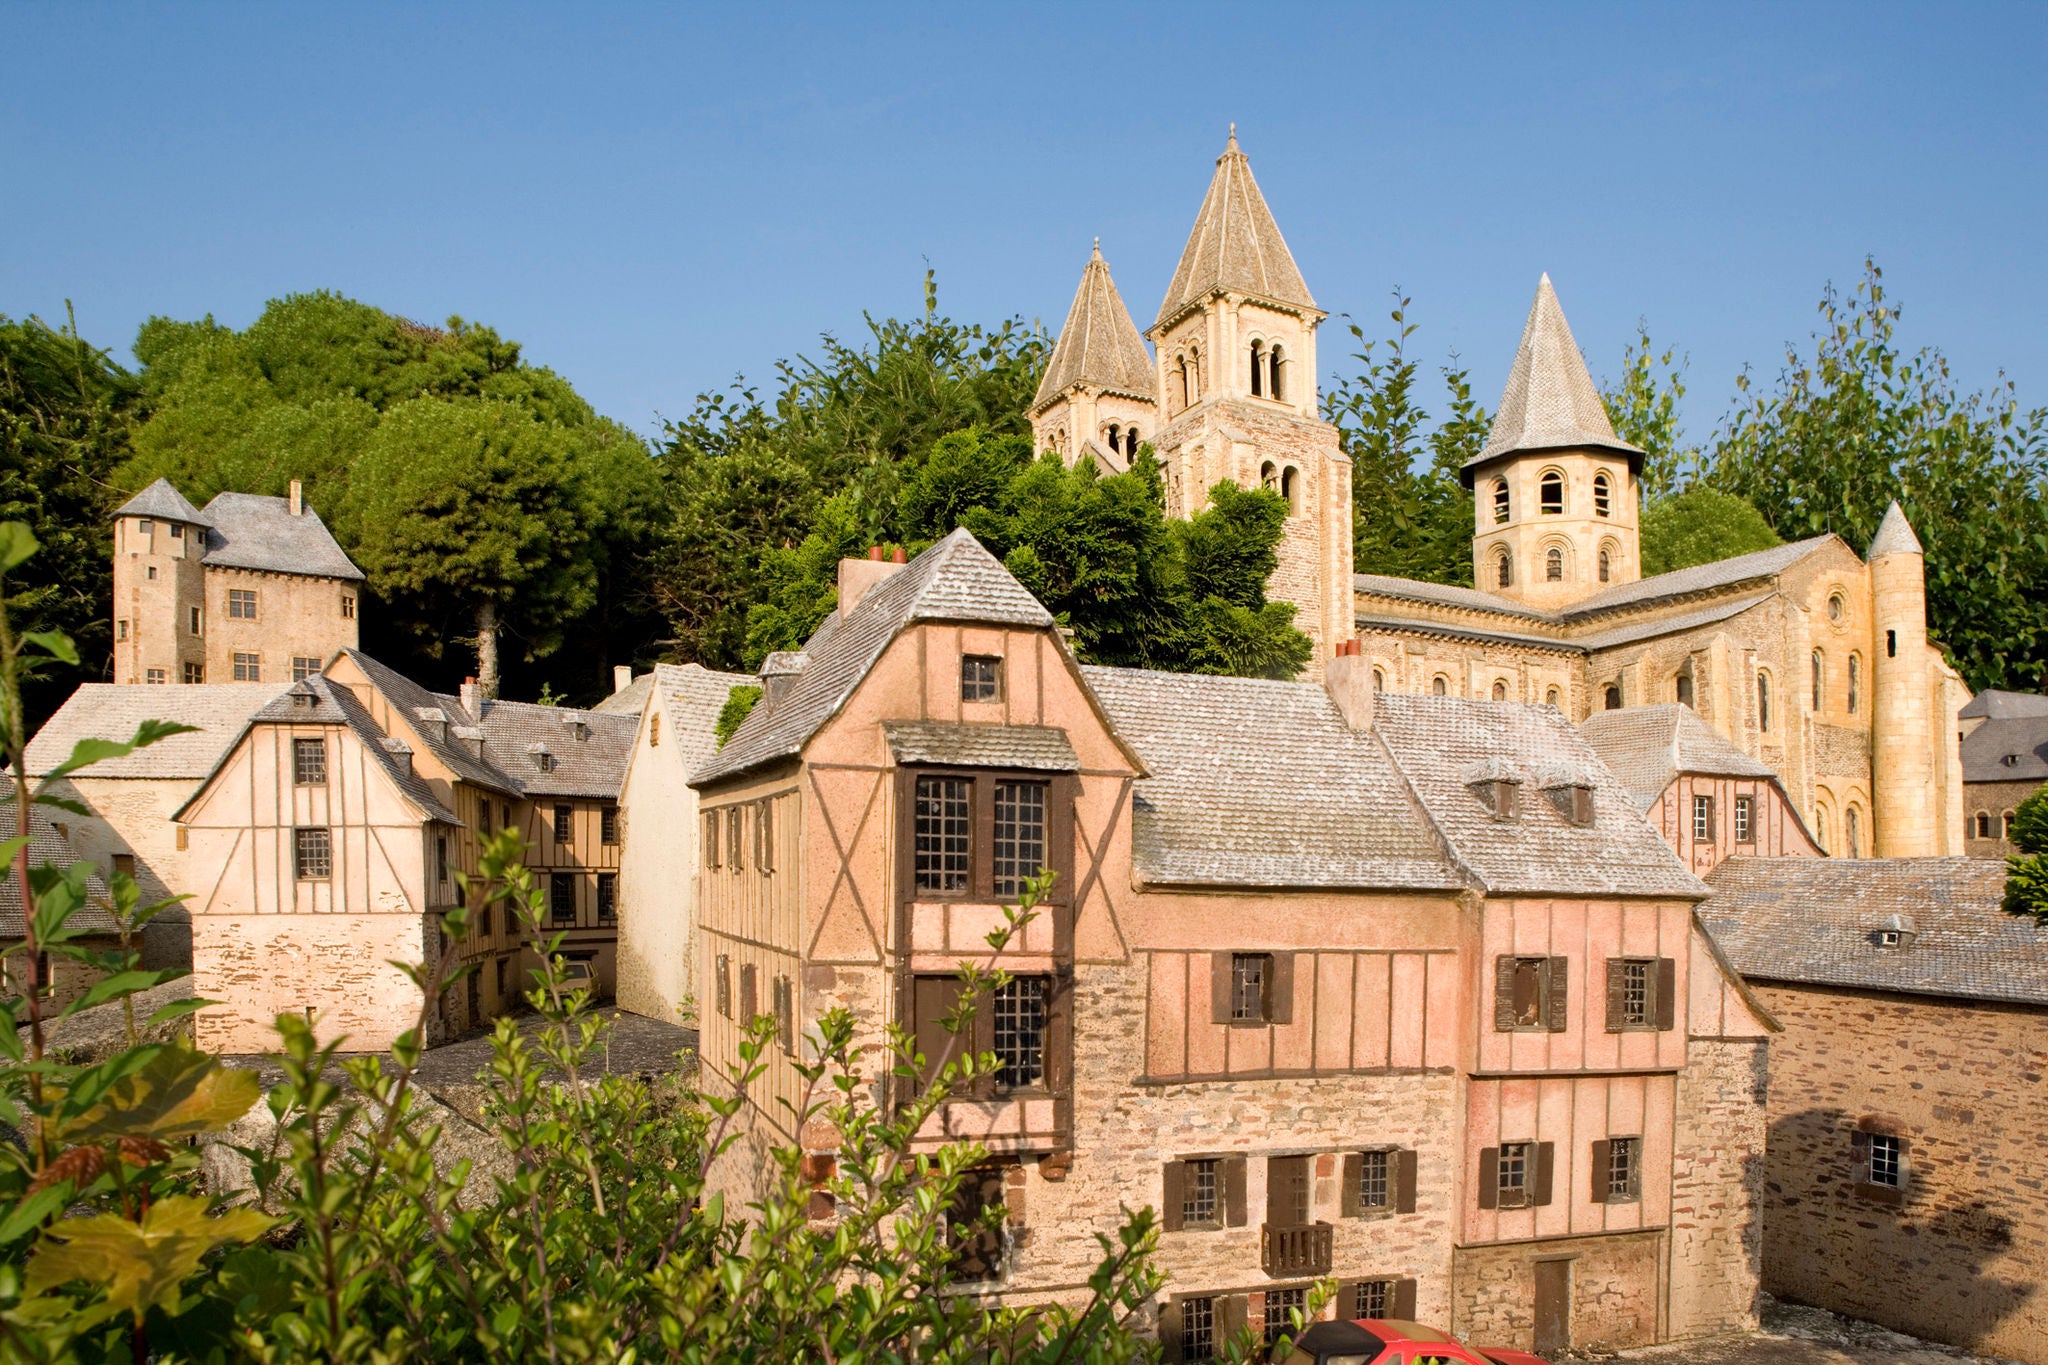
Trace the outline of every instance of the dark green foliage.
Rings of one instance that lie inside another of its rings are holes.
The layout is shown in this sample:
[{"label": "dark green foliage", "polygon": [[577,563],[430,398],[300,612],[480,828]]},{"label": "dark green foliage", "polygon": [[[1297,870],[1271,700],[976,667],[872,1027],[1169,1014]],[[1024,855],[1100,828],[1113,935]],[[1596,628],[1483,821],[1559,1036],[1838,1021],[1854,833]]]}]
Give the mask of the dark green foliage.
[{"label": "dark green foliage", "polygon": [[751,713],[762,697],[763,689],[757,686],[735,686],[730,691],[714,723],[714,734],[717,747],[722,749]]},{"label": "dark green foliage", "polygon": [[2008,913],[2032,917],[2048,926],[2048,785],[2023,800],[2014,812],[2010,840],[2020,853],[2007,859],[2007,877],[2002,906]]},{"label": "dark green foliage", "polygon": [[2044,786],[2022,801],[2015,810],[2009,837],[2014,846],[2026,855],[2048,854],[2048,786]]},{"label": "dark green foliage", "polygon": [[24,681],[24,701],[31,733],[79,682],[104,680],[110,674],[111,532],[111,474],[129,454],[128,435],[140,394],[135,378],[77,335],[74,326],[55,331],[36,317],[17,322],[0,315],[0,519],[27,524],[42,548],[11,582],[8,607],[21,630],[62,632],[74,641],[81,660],[75,666],[48,659]]},{"label": "dark green foliage", "polygon": [[1322,394],[1322,416],[1338,428],[1344,450],[1352,461],[1355,569],[1361,572],[1472,586],[1473,499],[1460,482],[1459,471],[1483,446],[1489,418],[1472,396],[1468,377],[1454,354],[1440,372],[1445,389],[1443,418],[1435,422],[1416,396],[1420,367],[1405,348],[1416,327],[1406,319],[1411,300],[1396,293],[1392,335],[1371,341],[1356,323],[1348,329],[1361,347],[1353,356],[1361,368],[1353,377],[1340,376]]},{"label": "dark green foliage", "polygon": [[1783,543],[1757,510],[1741,498],[1703,484],[1694,484],[1683,491],[1646,503],[1641,516],[1640,537],[1643,576],[1650,576],[1768,548]]}]

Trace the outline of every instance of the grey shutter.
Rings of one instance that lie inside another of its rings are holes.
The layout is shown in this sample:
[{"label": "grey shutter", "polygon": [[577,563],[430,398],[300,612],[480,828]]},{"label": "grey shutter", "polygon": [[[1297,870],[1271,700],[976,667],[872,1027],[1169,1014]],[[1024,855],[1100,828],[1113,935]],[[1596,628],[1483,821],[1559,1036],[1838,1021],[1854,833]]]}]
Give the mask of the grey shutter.
[{"label": "grey shutter", "polygon": [[1343,1155],[1341,1166],[1341,1211],[1343,1217],[1356,1217],[1361,1215],[1360,1190],[1362,1179],[1362,1156],[1357,1153]]},{"label": "grey shutter", "polygon": [[1359,1281],[1339,1281],[1333,1303],[1335,1319],[1340,1322],[1354,1320],[1359,1317],[1358,1306]]},{"label": "grey shutter", "polygon": [[1275,1024],[1287,1024],[1292,1022],[1294,1002],[1294,955],[1290,953],[1276,953],[1268,957],[1270,976],[1268,988],[1268,1021]]},{"label": "grey shutter", "polygon": [[1675,960],[1670,958],[1658,958],[1656,965],[1656,1025],[1659,1030],[1670,1030],[1675,1027],[1677,1010]]},{"label": "grey shutter", "polygon": [[1216,1297],[1216,1346],[1220,1357],[1223,1353],[1224,1342],[1245,1330],[1248,1318],[1248,1295],[1241,1294]]},{"label": "grey shutter", "polygon": [[1174,1365],[1183,1360],[1182,1324],[1183,1312],[1179,1298],[1169,1298],[1161,1304],[1159,1315],[1159,1336],[1164,1361]]},{"label": "grey shutter", "polygon": [[1166,1231],[1182,1230],[1184,1217],[1186,1164],[1180,1161],[1167,1162],[1164,1167],[1161,1218],[1162,1229]]},{"label": "grey shutter", "polygon": [[1552,1197],[1554,1154],[1554,1143],[1544,1142],[1536,1144],[1536,1165],[1534,1186],[1530,1203],[1535,1206],[1549,1205]]},{"label": "grey shutter", "polygon": [[1224,1181],[1225,1225],[1230,1227],[1245,1226],[1248,1220],[1247,1205],[1247,1160],[1243,1157],[1225,1158],[1221,1163]]},{"label": "grey shutter", "polygon": [[1548,959],[1545,1001],[1545,1022],[1550,1032],[1566,1031],[1568,1018],[1568,958],[1554,955]]},{"label": "grey shutter", "polygon": [[749,1028],[753,1026],[758,1010],[756,970],[755,965],[750,963],[741,965],[740,974],[740,1021]]},{"label": "grey shutter", "polygon": [[1394,1282],[1392,1297],[1393,1318],[1404,1321],[1413,1321],[1415,1313],[1417,1284],[1414,1279],[1403,1279]]},{"label": "grey shutter", "polygon": [[1592,1143],[1592,1169],[1590,1195],[1590,1203],[1608,1203],[1611,1180],[1611,1140],[1601,1139]]},{"label": "grey shutter", "polygon": [[945,976],[921,976],[914,979],[912,997],[913,1027],[916,1046],[925,1059],[917,1082],[920,1093],[932,1084],[942,1069],[942,1062],[954,1037],[943,1025],[942,1019],[951,1010],[956,999],[957,979]]},{"label": "grey shutter", "polygon": [[1496,991],[1494,1015],[1494,1025],[1497,1031],[1511,1031],[1515,1027],[1514,992],[1516,958],[1510,955],[1496,957]]},{"label": "grey shutter", "polygon": [[1226,1024],[1230,1023],[1232,1018],[1232,954],[1225,952],[1211,953],[1212,1022]]},{"label": "grey shutter", "polygon": [[1395,1174],[1396,1182],[1395,1200],[1396,1212],[1411,1213],[1416,1209],[1417,1189],[1418,1153],[1411,1149],[1405,1149],[1391,1154],[1396,1168]]},{"label": "grey shutter", "polygon": [[1494,1209],[1498,1207],[1499,1191],[1499,1164],[1500,1148],[1489,1147],[1482,1150],[1480,1155],[1477,1186],[1478,1206],[1482,1209]]},{"label": "grey shutter", "polygon": [[1621,1032],[1625,1025],[1625,959],[1609,957],[1606,961],[1606,1032]]}]

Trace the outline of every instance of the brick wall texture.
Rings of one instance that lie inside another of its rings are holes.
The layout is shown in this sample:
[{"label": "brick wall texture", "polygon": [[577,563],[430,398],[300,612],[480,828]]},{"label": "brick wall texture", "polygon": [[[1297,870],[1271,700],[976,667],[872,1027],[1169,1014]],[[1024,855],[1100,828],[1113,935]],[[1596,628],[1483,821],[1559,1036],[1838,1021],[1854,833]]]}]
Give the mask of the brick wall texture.
[{"label": "brick wall texture", "polygon": [[[2042,1010],[1761,982],[1758,992],[1787,1030],[1772,1047],[1764,1247],[1765,1287],[1779,1296],[1867,1319],[1910,1333],[2040,1365],[2048,1360],[2048,1304],[2037,1288],[2048,1268],[2048,1200],[2039,1130],[2048,1094],[2048,1019]],[[1902,1206],[1892,1208],[1857,1196],[1851,1175],[1850,1132],[1865,1120],[1906,1138],[1907,1186]]]},{"label": "brick wall texture", "polygon": [[1756,1300],[1763,1253],[1762,1215],[1770,1044],[1761,1041],[1693,1039],[1688,1046],[1688,1067],[1680,1073],[1672,1193],[1668,1337],[1683,1338],[1755,1329],[1758,1321]]}]

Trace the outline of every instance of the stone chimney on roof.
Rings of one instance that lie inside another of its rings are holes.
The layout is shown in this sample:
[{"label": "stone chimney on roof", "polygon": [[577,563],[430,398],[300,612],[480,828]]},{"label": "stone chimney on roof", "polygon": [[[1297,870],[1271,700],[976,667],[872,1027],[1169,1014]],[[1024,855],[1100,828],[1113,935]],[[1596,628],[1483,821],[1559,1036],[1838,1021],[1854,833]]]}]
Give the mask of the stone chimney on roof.
[{"label": "stone chimney on roof", "polygon": [[614,665],[613,672],[614,693],[622,692],[633,683],[633,671],[630,664]]},{"label": "stone chimney on roof", "polygon": [[459,690],[460,701],[464,709],[472,718],[480,720],[482,716],[482,700],[480,687],[476,676],[470,676],[465,678]]},{"label": "stone chimney on roof", "polygon": [[1361,654],[1359,642],[1354,639],[1337,643],[1334,656],[1325,669],[1324,685],[1349,727],[1355,731],[1367,731],[1373,727],[1375,702],[1371,668]]},{"label": "stone chimney on roof", "polygon": [[870,547],[866,559],[841,559],[838,571],[838,609],[842,619],[851,615],[861,599],[875,586],[904,566],[907,558],[900,546],[891,559],[880,546]]},{"label": "stone chimney on roof", "polygon": [[292,480],[289,485],[288,502],[290,515],[296,517],[303,514],[302,486],[300,480]]}]

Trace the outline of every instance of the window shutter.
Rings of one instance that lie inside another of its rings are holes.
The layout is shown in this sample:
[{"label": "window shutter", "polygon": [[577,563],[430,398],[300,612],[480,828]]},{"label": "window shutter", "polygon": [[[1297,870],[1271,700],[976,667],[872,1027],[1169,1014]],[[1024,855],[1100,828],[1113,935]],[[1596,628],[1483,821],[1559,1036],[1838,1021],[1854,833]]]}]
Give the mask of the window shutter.
[{"label": "window shutter", "polygon": [[1852,1179],[1856,1185],[1867,1185],[1870,1179],[1870,1134],[1858,1131],[1851,1133]]},{"label": "window shutter", "polygon": [[1657,961],[1656,992],[1656,1020],[1658,1030],[1670,1030],[1675,1027],[1677,1010],[1675,973],[1675,959],[1660,957]]},{"label": "window shutter", "polygon": [[1547,1028],[1554,1033],[1566,1030],[1568,1017],[1568,959],[1561,956],[1554,956],[1548,959],[1545,1007]]},{"label": "window shutter", "polygon": [[1186,1167],[1184,1161],[1167,1162],[1164,1167],[1161,1218],[1162,1229],[1166,1231],[1181,1230],[1183,1226],[1185,1193],[1185,1181]]},{"label": "window shutter", "polygon": [[1230,1227],[1245,1226],[1248,1220],[1247,1211],[1247,1160],[1241,1156],[1222,1160],[1222,1173],[1224,1178],[1225,1214],[1225,1225]]},{"label": "window shutter", "polygon": [[1477,1188],[1478,1206],[1482,1209],[1494,1209],[1498,1207],[1499,1189],[1499,1147],[1489,1147],[1482,1150],[1480,1155]]},{"label": "window shutter", "polygon": [[[974,998],[975,1011],[969,1036],[971,1049],[978,1057],[995,1051],[993,991],[984,990],[977,993]],[[995,1078],[994,1072],[990,1071],[977,1078],[971,1089],[975,1099],[986,1100],[994,1098]]]},{"label": "window shutter", "polygon": [[1163,1361],[1176,1365],[1182,1361],[1182,1308],[1179,1299],[1167,1299],[1162,1303],[1159,1314],[1159,1338],[1163,1353]]},{"label": "window shutter", "polygon": [[1212,1022],[1226,1024],[1232,1021],[1232,955],[1227,952],[1211,953],[1212,1001]]},{"label": "window shutter", "polygon": [[1292,1023],[1294,999],[1294,953],[1276,953],[1268,957],[1271,975],[1268,987],[1268,1021],[1275,1024]]},{"label": "window shutter", "polygon": [[1592,1169],[1590,1195],[1590,1203],[1608,1203],[1611,1174],[1611,1142],[1606,1138],[1592,1143]]},{"label": "window shutter", "polygon": [[919,1078],[919,1093],[931,1085],[938,1075],[953,1037],[941,1022],[957,1000],[955,978],[940,976],[922,976],[914,979],[912,1007],[916,1046],[925,1059]]},{"label": "window shutter", "polygon": [[1393,1317],[1403,1321],[1411,1321],[1415,1318],[1417,1285],[1414,1279],[1403,1279],[1394,1282],[1392,1297]]},{"label": "window shutter", "polygon": [[1359,1281],[1339,1281],[1333,1303],[1335,1319],[1340,1322],[1354,1320],[1359,1317],[1358,1306]]},{"label": "window shutter", "polygon": [[1224,1342],[1242,1332],[1247,1325],[1249,1296],[1245,1294],[1228,1295],[1216,1298],[1216,1324],[1218,1353],[1222,1354]]},{"label": "window shutter", "polygon": [[1411,1213],[1416,1210],[1418,1157],[1417,1151],[1405,1149],[1392,1154],[1396,1167],[1396,1212]]},{"label": "window shutter", "polygon": [[[703,816],[704,830],[704,844],[703,857],[705,866],[715,869],[720,867],[719,818],[715,811],[706,811]],[[484,819],[488,826],[488,814]]]},{"label": "window shutter", "polygon": [[1341,1211],[1343,1217],[1358,1217],[1362,1211],[1360,1203],[1360,1187],[1362,1180],[1362,1155],[1355,1153],[1343,1155],[1341,1166]]},{"label": "window shutter", "polygon": [[1532,1205],[1540,1206],[1550,1204],[1552,1197],[1554,1150],[1554,1143],[1536,1143],[1536,1165],[1534,1186],[1531,1201]]},{"label": "window shutter", "polygon": [[751,1027],[758,1012],[756,969],[755,964],[742,964],[740,971],[740,991],[741,1021],[746,1027]]},{"label": "window shutter", "polygon": [[1071,969],[1066,969],[1051,979],[1048,990],[1043,1052],[1045,1088],[1054,1095],[1064,1095],[1068,1092],[1071,1069],[1072,1042],[1070,1013],[1072,990]]},{"label": "window shutter", "polygon": [[1609,957],[1606,961],[1606,1032],[1621,1032],[1625,1025],[1624,1003],[1625,997],[1625,980],[1624,959]]},{"label": "window shutter", "polygon": [[1515,1026],[1514,1005],[1514,984],[1516,959],[1510,954],[1496,957],[1496,992],[1494,1025],[1497,1031],[1511,1031]]}]

